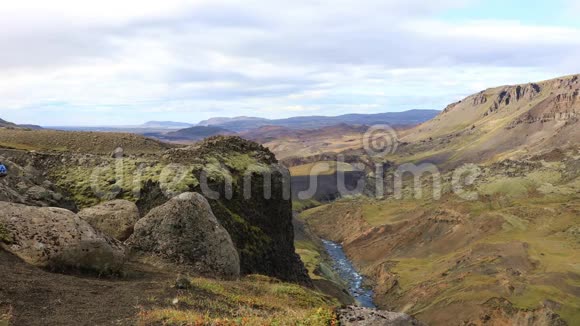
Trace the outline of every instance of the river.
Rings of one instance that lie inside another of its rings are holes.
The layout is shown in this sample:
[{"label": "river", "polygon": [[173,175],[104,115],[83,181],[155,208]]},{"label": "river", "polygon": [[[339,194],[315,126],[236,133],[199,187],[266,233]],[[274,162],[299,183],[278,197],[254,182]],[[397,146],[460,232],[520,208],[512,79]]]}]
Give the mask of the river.
[{"label": "river", "polygon": [[352,263],[345,254],[341,245],[327,240],[322,240],[326,250],[333,261],[333,268],[338,275],[345,281],[348,286],[348,290],[351,296],[355,298],[362,307],[371,308],[376,308],[373,299],[373,291],[363,286],[364,277],[357,271]]}]

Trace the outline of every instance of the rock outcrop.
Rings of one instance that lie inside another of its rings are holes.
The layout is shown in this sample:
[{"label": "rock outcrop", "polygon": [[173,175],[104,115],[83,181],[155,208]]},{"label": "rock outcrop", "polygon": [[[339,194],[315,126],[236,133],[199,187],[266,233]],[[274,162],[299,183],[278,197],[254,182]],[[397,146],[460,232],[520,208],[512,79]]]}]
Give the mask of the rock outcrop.
[{"label": "rock outcrop", "polygon": [[517,326],[524,325],[551,326],[567,326],[568,324],[557,314],[551,308],[559,309],[561,305],[550,300],[545,300],[540,308],[534,309],[520,309],[516,307],[506,298],[493,298],[484,303],[485,311],[479,318],[480,319],[467,322],[473,324],[478,321],[492,321],[497,325],[513,325]]},{"label": "rock outcrop", "polygon": [[346,308],[338,310],[337,312],[339,319],[341,325],[346,326],[425,326],[425,324],[405,314],[378,310],[353,306],[350,306]]},{"label": "rock outcrop", "polygon": [[27,206],[19,204],[0,202],[0,225],[4,228],[1,247],[11,252],[30,264],[58,271],[75,270],[102,273],[115,273],[120,271],[126,260],[125,249],[122,243],[96,230],[72,212],[59,208],[43,208]]},{"label": "rock outcrop", "polygon": [[123,241],[127,240],[133,232],[134,225],[140,219],[139,211],[136,205],[132,202],[125,200],[115,200],[100,204],[96,206],[81,210],[78,214],[80,218],[86,221],[93,227],[118,240]]},{"label": "rock outcrop", "polygon": [[137,222],[134,229],[134,233],[126,243],[138,254],[159,258],[165,263],[173,264],[190,272],[206,276],[228,278],[237,278],[240,274],[240,264],[238,254],[229,234],[219,223],[212,211],[207,201],[202,195],[195,193],[185,193],[173,198],[163,205],[151,210],[147,216]]},{"label": "rock outcrop", "polygon": [[[290,198],[289,171],[280,165],[273,154],[266,148],[256,143],[238,137],[217,136],[206,139],[192,147],[166,151],[162,158],[164,162],[181,164],[192,167],[192,174],[195,179],[201,180],[203,171],[218,172],[209,174],[206,186],[217,193],[217,199],[208,199],[215,216],[229,233],[239,253],[242,274],[260,274],[275,277],[284,281],[295,282],[307,285],[312,284],[300,257],[295,253],[294,240],[294,231],[292,223],[292,202]],[[146,193],[142,196],[149,201],[160,201]],[[204,193],[200,185],[195,185],[191,190]],[[151,193],[159,193],[154,186],[147,190]],[[265,197],[265,185],[269,185],[270,193]],[[224,174],[231,178],[231,187],[225,179]],[[140,201],[144,205],[149,205],[144,201]],[[249,192],[250,199],[245,198]]]},{"label": "rock outcrop", "polygon": [[[106,156],[80,152],[35,152],[0,149],[0,154],[22,166],[30,166],[42,172],[42,176],[58,185],[63,195],[70,194],[78,207],[84,208],[93,206],[104,200],[125,199],[136,202],[141,216],[146,216],[152,209],[165,203],[177,194],[184,192],[197,192],[205,195],[201,180],[204,171],[210,171],[206,185],[214,192],[219,193],[216,200],[206,196],[219,223],[228,231],[238,252],[242,274],[260,274],[275,277],[284,281],[312,285],[306,270],[295,250],[292,220],[292,203],[290,197],[283,194],[289,193],[288,171],[279,164],[273,153],[259,144],[237,137],[225,137],[220,136],[207,139],[193,146],[162,151],[148,148],[145,154],[132,154],[125,150],[123,160],[111,158],[109,150]],[[183,178],[178,178],[173,168],[185,167]],[[231,188],[225,187],[224,170],[231,178]],[[117,180],[116,176],[120,163],[122,163],[124,177]],[[266,199],[264,192],[266,182],[271,185],[271,194]],[[246,184],[251,189],[251,199],[245,199]],[[95,168],[103,172],[91,183]],[[251,184],[245,182],[247,174],[251,176]],[[232,191],[232,196],[227,196],[228,190]],[[51,206],[64,207],[56,204]]]},{"label": "rock outcrop", "polygon": [[0,201],[4,201],[24,204],[32,206],[50,207],[60,207],[75,211],[76,206],[72,200],[60,189],[51,182],[43,178],[40,172],[31,166],[22,166],[10,160],[6,159],[5,155],[0,155],[0,161],[7,165],[9,171],[8,175],[0,180]]}]

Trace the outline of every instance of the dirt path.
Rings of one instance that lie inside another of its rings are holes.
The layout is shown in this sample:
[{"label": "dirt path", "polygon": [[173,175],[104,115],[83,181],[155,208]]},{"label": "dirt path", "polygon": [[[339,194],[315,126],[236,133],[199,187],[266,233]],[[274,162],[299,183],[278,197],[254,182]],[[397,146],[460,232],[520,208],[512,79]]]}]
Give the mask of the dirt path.
[{"label": "dirt path", "polygon": [[120,279],[106,279],[82,276],[55,274],[27,265],[16,257],[0,249],[0,316],[11,310],[11,326],[55,325],[133,325],[135,317],[142,307],[147,307],[148,302],[176,296],[175,290],[171,288],[175,275],[164,274],[142,265],[128,265],[131,276]]}]

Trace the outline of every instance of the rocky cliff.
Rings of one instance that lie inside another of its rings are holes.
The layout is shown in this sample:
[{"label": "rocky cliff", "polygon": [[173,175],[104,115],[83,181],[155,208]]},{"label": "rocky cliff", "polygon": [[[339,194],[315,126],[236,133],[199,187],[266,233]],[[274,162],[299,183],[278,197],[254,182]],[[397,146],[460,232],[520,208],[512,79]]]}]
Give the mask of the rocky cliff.
[{"label": "rocky cliff", "polygon": [[[262,146],[238,137],[230,137],[216,136],[208,139],[194,147],[167,151],[162,158],[167,162],[193,164],[193,176],[198,180],[202,179],[202,173],[208,173],[208,187],[220,194],[218,199],[209,199],[213,211],[220,222],[229,232],[239,252],[243,274],[263,274],[276,277],[284,280],[310,284],[307,273],[299,257],[295,254],[291,199],[287,196],[289,192],[288,173],[286,169],[279,165],[273,154]],[[231,190],[226,185],[226,179],[231,179]],[[270,187],[269,195],[265,195],[264,187]],[[199,184],[192,189],[203,192]],[[245,191],[251,198],[246,198]]]},{"label": "rocky cliff", "polygon": [[[205,194],[217,219],[229,233],[239,254],[242,274],[262,274],[288,281],[310,284],[305,268],[296,253],[293,242],[292,207],[290,198],[284,195],[289,191],[285,182],[286,170],[280,166],[272,153],[264,147],[237,137],[213,137],[192,147],[178,148],[155,152],[158,143],[151,149],[145,148],[142,153],[134,149],[128,153],[121,151],[108,155],[96,154],[92,151],[84,152],[80,146],[71,145],[82,152],[34,152],[10,149],[0,150],[0,155],[10,160],[10,166],[24,167],[37,173],[39,178],[49,180],[60,193],[66,194],[72,204],[66,207],[74,211],[93,206],[106,201],[120,199],[136,202],[142,217],[181,192],[196,192]],[[3,186],[9,194],[18,188],[18,180],[10,178],[3,181]],[[39,202],[29,201],[24,203],[39,206],[63,206],[59,201]],[[269,196],[264,195],[265,184],[270,188]],[[248,198],[244,195],[245,190],[252,195]],[[70,138],[67,143],[75,143]],[[4,200],[13,201],[11,197]]]},{"label": "rocky cliff", "polygon": [[420,159],[443,162],[448,165],[455,165],[465,162],[477,163],[549,151],[562,146],[570,146],[580,142],[580,75],[573,75],[540,82],[497,87],[482,91],[450,105],[435,118],[401,134],[401,138],[404,145],[399,147],[399,156],[413,156]]}]

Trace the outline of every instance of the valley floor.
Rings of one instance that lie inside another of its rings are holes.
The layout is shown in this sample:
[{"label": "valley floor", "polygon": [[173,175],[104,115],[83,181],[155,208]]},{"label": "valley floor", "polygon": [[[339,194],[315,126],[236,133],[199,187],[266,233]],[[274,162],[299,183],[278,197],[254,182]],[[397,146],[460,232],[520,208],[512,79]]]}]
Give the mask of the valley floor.
[{"label": "valley floor", "polygon": [[461,325],[465,322],[482,325],[481,318],[488,318],[493,325],[577,325],[580,308],[580,288],[578,228],[580,207],[578,200],[550,202],[545,199],[534,198],[535,203],[514,201],[507,207],[488,207],[488,203],[464,203],[454,200],[444,200],[440,203],[404,201],[374,201],[366,199],[345,200],[307,211],[301,215],[318,235],[343,244],[348,255],[371,282],[375,291],[375,300],[382,309],[406,312],[431,325]]}]

